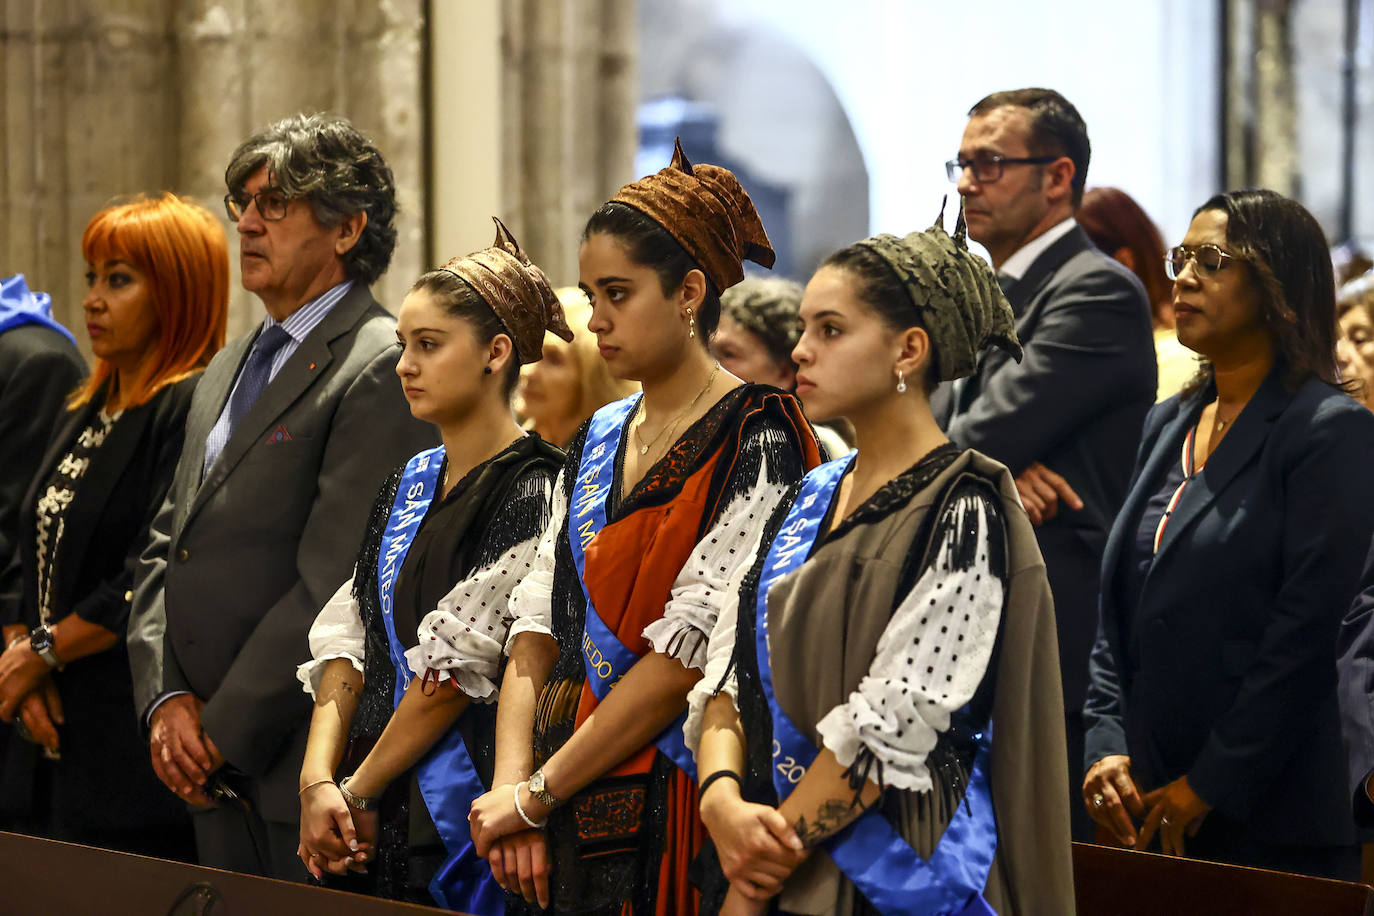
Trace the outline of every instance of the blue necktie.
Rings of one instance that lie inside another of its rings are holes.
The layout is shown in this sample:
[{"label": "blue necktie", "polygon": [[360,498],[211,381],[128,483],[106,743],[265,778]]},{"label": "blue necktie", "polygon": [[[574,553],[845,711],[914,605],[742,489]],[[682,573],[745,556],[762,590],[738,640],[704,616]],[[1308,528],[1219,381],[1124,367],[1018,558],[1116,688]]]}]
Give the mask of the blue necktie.
[{"label": "blue necktie", "polygon": [[[252,408],[269,382],[272,360],[284,344],[292,338],[280,325],[271,325],[264,329],[255,341],[239,376],[238,383],[230,398],[228,406],[228,423],[224,441],[227,443],[238,423]],[[206,455],[204,469],[207,473],[223,449],[214,449],[213,443]]]}]

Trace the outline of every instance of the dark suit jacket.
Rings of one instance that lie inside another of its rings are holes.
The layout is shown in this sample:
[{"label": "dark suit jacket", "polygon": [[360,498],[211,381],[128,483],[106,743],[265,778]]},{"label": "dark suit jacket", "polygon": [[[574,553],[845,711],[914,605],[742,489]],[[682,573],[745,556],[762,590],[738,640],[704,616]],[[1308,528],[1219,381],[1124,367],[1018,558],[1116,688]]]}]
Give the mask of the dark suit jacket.
[{"label": "dark suit jacket", "polygon": [[434,428],[412,418],[394,370],[398,358],[393,319],[362,285],[355,285],[300,345],[233,432],[218,460],[201,481],[206,439],[219,416],[253,338],[251,334],[230,343],[207,367],[188,414],[186,444],[169,495],[154,523],[140,569],[129,635],[138,707],[145,712],[157,698],[171,691],[189,691],[204,700],[203,727],[231,765],[259,780],[263,816],[270,820],[293,822],[300,812],[295,791],[311,706],[295,677],[295,667],[309,656],[307,633],[318,611],[351,572],[374,495],[394,467],[438,441]]},{"label": "dark suit jacket", "polygon": [[1086,688],[1087,662],[1097,622],[1096,581],[1107,534],[1125,495],[1142,423],[1156,394],[1156,365],[1149,307],[1141,283],[1131,272],[1096,249],[1077,226],[1043,252],[1008,293],[1025,357],[1019,364],[998,348],[986,352],[974,376],[953,390],[962,393],[946,424],[946,434],[960,446],[978,450],[1007,465],[1014,475],[1038,461],[1063,476],[1083,500],[1084,509],[1074,512],[1061,502],[1057,517],[1036,529],[1054,596],[1066,709],[1080,710]]},{"label": "dark suit jacket", "polygon": [[1374,769],[1374,546],[1372,544],[1360,582],[1360,589],[1342,623],[1338,639],[1339,696],[1343,727],[1349,762],[1350,792],[1357,824],[1365,828],[1374,828],[1374,806],[1365,789],[1365,781]]},{"label": "dark suit jacket", "polygon": [[[1086,765],[1109,754],[1130,754],[1133,775],[1146,791],[1186,774],[1193,790],[1255,842],[1285,845],[1341,845],[1355,842],[1336,692],[1336,638],[1341,618],[1351,601],[1374,526],[1374,477],[1362,469],[1366,457],[1374,454],[1374,415],[1341,392],[1313,379],[1291,394],[1276,370],[1266,379],[1195,479],[1188,484],[1170,520],[1130,621],[1117,599],[1117,581],[1130,557],[1142,507],[1161,484],[1168,463],[1179,461],[1182,441],[1215,390],[1166,400],[1150,413],[1130,494],[1109,539],[1103,570],[1101,627],[1091,662],[1091,686],[1084,714],[1088,727]],[[1122,641],[1123,624],[1129,627],[1140,664],[1130,665]]]},{"label": "dark suit jacket", "polygon": [[66,337],[49,327],[33,323],[16,326],[0,334],[0,570],[13,558],[20,504],[67,398],[86,374],[85,365],[76,349]]},{"label": "dark suit jacket", "polygon": [[[72,614],[124,636],[136,568],[151,520],[164,500],[182,447],[185,419],[197,381],[195,376],[161,390],[148,403],[126,410],[94,455],[64,516],[64,533],[54,559],[53,620]],[[75,661],[53,676],[62,696],[65,723],[59,729],[63,760],[56,772],[61,809],[53,812],[60,821],[92,829],[134,828],[186,819],[184,806],[155,778],[137,720],[126,650],[122,643],[110,650]],[[23,501],[18,554],[0,577],[0,624],[38,625],[37,541],[35,516],[39,499],[59,461],[67,454],[79,433],[93,421],[103,403],[103,397],[60,416]],[[10,748],[9,772],[31,771],[34,746],[15,741]],[[34,791],[16,778],[9,791]]]}]

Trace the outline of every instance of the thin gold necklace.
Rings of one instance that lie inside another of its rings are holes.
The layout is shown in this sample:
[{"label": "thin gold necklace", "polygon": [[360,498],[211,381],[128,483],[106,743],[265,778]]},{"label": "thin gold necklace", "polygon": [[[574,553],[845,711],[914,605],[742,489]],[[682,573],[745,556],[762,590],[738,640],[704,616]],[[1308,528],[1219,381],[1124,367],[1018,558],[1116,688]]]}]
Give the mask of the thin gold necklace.
[{"label": "thin gold necklace", "polygon": [[705,385],[698,393],[687,407],[678,413],[670,423],[665,425],[648,443],[644,443],[640,430],[643,422],[644,398],[640,400],[637,410],[634,431],[635,438],[640,442],[640,454],[645,455],[656,442],[670,429],[675,428],[687,414],[689,414],[713,384],[722,365],[717,361]]}]

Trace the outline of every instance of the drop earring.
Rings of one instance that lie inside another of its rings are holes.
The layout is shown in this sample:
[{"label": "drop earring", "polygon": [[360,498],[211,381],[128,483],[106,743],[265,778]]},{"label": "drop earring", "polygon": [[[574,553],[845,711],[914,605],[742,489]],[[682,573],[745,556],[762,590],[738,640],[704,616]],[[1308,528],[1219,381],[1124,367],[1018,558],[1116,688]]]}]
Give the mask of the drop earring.
[{"label": "drop earring", "polygon": [[907,388],[904,377],[904,372],[899,367],[897,370],[898,381],[896,387],[896,391],[900,394],[906,392]]},{"label": "drop earring", "polygon": [[689,339],[696,337],[696,325],[694,311],[691,307],[687,307],[687,314],[689,325]]}]

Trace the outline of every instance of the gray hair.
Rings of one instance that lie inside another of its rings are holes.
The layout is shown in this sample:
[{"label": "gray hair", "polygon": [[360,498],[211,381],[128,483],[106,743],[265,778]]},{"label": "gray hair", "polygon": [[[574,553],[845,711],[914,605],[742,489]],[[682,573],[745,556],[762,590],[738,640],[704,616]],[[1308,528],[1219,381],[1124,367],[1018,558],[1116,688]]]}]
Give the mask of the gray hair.
[{"label": "gray hair", "polygon": [[796,282],[778,277],[759,277],[749,276],[721,294],[722,314],[759,337],[772,358],[780,362],[792,363],[790,354],[800,336],[798,319],[803,290]]},{"label": "gray hair", "polygon": [[397,239],[395,190],[393,173],[374,144],[344,119],[318,114],[297,114],[273,123],[241,144],[233,153],[224,177],[229,193],[239,195],[247,181],[265,165],[275,182],[290,198],[308,200],[319,223],[332,228],[354,213],[365,212],[368,220],[355,246],[342,257],[348,277],[371,286],[388,268]]}]

